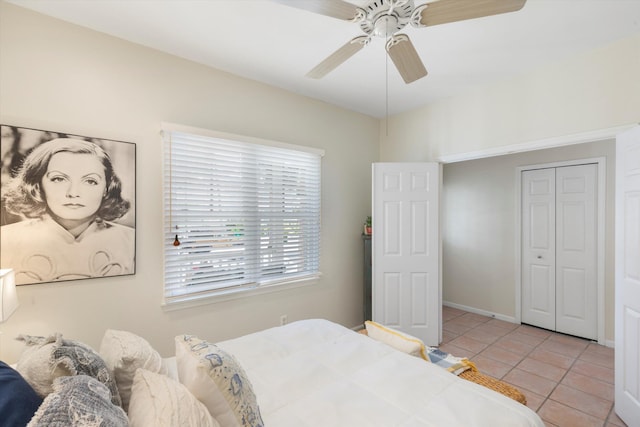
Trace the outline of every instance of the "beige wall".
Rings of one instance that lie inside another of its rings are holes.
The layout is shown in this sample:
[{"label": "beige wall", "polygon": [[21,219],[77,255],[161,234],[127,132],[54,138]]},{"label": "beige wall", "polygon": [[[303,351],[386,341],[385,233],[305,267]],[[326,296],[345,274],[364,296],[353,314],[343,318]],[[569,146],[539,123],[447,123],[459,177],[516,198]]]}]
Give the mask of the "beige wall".
[{"label": "beige wall", "polygon": [[381,123],[381,161],[433,161],[442,156],[530,142],[621,126],[640,122],[640,34],[530,72],[511,80],[480,88],[465,95],[440,101],[423,108],[389,118],[388,125]]},{"label": "beige wall", "polygon": [[605,340],[612,341],[614,336],[614,208],[615,186],[615,141],[609,140],[530,152],[448,164],[443,166],[443,178],[444,184],[442,201],[443,217],[443,301],[509,317],[515,317],[516,279],[516,237],[519,232],[516,228],[517,205],[515,184],[517,167],[574,160],[604,157],[606,174],[605,197],[605,300]]},{"label": "beige wall", "polygon": [[[57,331],[98,348],[105,328],[126,329],[143,335],[166,356],[173,352],[173,337],[180,333],[192,333],[214,341],[277,325],[281,314],[287,314],[290,321],[311,317],[324,317],[352,327],[362,322],[362,260],[361,225],[370,211],[370,164],[377,160],[378,120],[215,70],[0,2],[0,123],[135,142],[137,147],[137,273],[131,276],[19,287],[18,294],[21,305],[9,321],[1,324],[0,358],[12,362],[16,359],[22,346],[11,339],[18,334],[45,334]],[[162,156],[159,129],[162,121],[308,146],[324,149],[321,278],[318,285],[165,313],[161,307],[163,279],[162,268]]]},{"label": "beige wall", "polygon": [[[492,150],[519,144],[532,144],[600,130],[621,127],[640,122],[640,34],[539,69],[513,79],[477,89],[462,96],[446,99],[416,110],[395,116],[380,124],[380,161],[436,161],[443,156]],[[513,182],[516,165],[588,157],[593,149],[576,146],[513,157],[509,156],[444,165],[443,293],[445,301],[511,317],[515,315],[514,272],[515,215]],[[606,233],[607,237],[605,340],[613,340],[613,167],[608,168]],[[610,148],[606,148],[608,160],[608,166],[613,165]]]}]

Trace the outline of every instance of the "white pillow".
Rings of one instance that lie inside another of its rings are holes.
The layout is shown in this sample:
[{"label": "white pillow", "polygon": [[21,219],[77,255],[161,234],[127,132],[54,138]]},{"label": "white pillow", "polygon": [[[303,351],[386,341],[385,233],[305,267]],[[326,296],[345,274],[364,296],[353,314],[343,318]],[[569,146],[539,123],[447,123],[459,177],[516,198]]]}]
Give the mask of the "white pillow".
[{"label": "white pillow", "polygon": [[173,357],[163,358],[163,364],[167,369],[167,376],[172,379],[179,381],[177,369],[177,364],[175,356],[171,356]]},{"label": "white pillow", "polygon": [[197,399],[204,403],[212,416],[219,422],[221,427],[255,427],[264,426],[252,386],[242,367],[233,356],[215,345],[190,335],[183,335],[175,337],[176,347],[176,357],[179,379]]},{"label": "white pillow", "polygon": [[376,340],[391,346],[398,350],[408,354],[428,360],[426,355],[424,343],[420,339],[407,334],[372,321],[365,321],[365,326],[368,336]]},{"label": "white pillow", "polygon": [[157,373],[166,374],[167,370],[159,353],[144,339],[130,332],[109,329],[105,333],[102,340],[99,353],[104,360],[109,370],[113,373],[122,402],[123,407],[127,412],[131,393],[131,388],[136,370],[140,368]]},{"label": "white pillow", "polygon": [[219,427],[219,423],[212,417],[205,406],[193,396],[185,386],[166,376],[142,369],[138,369],[135,374],[131,390],[131,397],[129,403],[129,427],[190,427],[194,426],[203,427]]}]

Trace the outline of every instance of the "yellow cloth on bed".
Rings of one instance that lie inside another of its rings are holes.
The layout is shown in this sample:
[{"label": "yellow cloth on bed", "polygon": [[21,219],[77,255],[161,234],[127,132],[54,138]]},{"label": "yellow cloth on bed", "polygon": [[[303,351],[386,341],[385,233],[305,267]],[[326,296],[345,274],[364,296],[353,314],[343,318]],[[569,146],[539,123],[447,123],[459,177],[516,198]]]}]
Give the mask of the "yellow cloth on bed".
[{"label": "yellow cloth on bed", "polygon": [[365,328],[369,337],[387,344],[401,351],[426,360],[443,368],[456,375],[470,369],[477,371],[476,366],[466,358],[453,356],[440,350],[436,347],[427,347],[420,339],[405,333],[372,321],[365,321]]}]

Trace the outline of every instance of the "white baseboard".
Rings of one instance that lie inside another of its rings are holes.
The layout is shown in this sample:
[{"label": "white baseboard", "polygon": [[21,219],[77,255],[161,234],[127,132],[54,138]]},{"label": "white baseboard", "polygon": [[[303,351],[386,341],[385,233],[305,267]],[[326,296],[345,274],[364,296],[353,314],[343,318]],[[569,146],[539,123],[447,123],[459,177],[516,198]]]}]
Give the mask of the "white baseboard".
[{"label": "white baseboard", "polygon": [[511,323],[517,323],[515,317],[504,315],[499,313],[495,313],[480,309],[446,301],[443,301],[443,305],[449,307],[454,308],[473,313],[485,316],[494,318]]}]

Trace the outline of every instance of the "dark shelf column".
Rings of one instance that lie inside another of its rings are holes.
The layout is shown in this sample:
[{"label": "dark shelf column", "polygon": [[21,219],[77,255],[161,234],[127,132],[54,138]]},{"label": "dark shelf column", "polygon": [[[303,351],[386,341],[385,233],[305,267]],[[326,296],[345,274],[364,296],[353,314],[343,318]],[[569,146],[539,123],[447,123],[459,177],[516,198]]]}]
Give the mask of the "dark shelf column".
[{"label": "dark shelf column", "polygon": [[363,301],[363,308],[364,320],[372,320],[372,248],[371,235],[367,235],[363,234],[362,237],[364,244],[364,278]]}]

